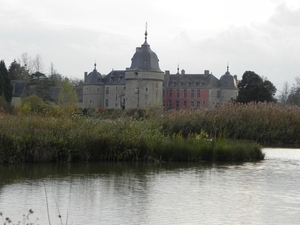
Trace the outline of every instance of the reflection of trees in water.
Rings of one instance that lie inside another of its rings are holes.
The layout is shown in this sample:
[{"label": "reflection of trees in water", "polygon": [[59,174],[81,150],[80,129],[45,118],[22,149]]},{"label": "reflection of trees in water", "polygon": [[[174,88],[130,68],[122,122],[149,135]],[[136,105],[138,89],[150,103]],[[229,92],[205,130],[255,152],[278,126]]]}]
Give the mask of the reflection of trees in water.
[{"label": "reflection of trees in water", "polygon": [[[88,218],[93,218],[93,221],[102,221],[103,218],[115,218],[107,215],[107,212],[117,216],[116,220],[124,219],[122,215],[127,214],[126,218],[134,217],[134,221],[138,221],[142,224],[148,218],[152,216],[151,212],[157,207],[161,200],[159,196],[163,196],[165,202],[169,195],[175,196],[189,185],[203,179],[214,168],[218,170],[228,169],[227,164],[218,165],[194,163],[167,163],[163,164],[145,163],[126,163],[98,162],[96,163],[49,164],[29,164],[17,166],[2,166],[0,169],[5,172],[0,174],[1,182],[6,187],[0,188],[0,198],[6,202],[11,198],[18,196],[18,202],[25,202],[30,209],[33,204],[35,211],[39,210],[43,214],[46,210],[46,202],[43,184],[44,182],[47,192],[51,217],[56,217],[57,211],[56,200],[63,219],[64,220],[68,214],[68,218]],[[23,213],[21,206],[17,213]],[[177,199],[171,199],[170,202],[177,202]],[[178,180],[182,183],[180,188]],[[186,198],[183,194],[182,198]]]}]

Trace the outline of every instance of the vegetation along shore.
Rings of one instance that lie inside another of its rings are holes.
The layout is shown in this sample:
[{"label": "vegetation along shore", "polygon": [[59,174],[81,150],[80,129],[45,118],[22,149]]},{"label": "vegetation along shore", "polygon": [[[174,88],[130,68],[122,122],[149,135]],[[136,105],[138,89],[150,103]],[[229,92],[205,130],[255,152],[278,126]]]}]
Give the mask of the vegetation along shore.
[{"label": "vegetation along shore", "polygon": [[298,144],[300,139],[300,115],[298,107],[288,106],[283,106],[273,103],[256,103],[242,104],[232,103],[215,109],[207,110],[202,109],[169,111],[155,110],[116,110],[112,111],[102,110],[85,115],[73,112],[72,116],[68,116],[56,109],[46,109],[39,112],[29,112],[25,113],[20,110],[15,110],[14,114],[0,113],[0,163],[52,162],[101,161],[149,161],[158,162],[181,161],[254,161],[264,159],[262,151],[262,145],[284,144]]}]

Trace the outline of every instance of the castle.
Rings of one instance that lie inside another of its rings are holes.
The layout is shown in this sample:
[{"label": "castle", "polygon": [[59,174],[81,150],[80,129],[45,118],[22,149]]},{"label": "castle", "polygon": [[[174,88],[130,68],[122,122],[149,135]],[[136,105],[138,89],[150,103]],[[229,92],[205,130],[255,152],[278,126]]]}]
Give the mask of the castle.
[{"label": "castle", "polygon": [[237,82],[237,76],[232,76],[229,71],[229,67],[227,65],[227,72],[218,79],[206,69],[203,74],[186,74],[183,69],[179,74],[179,67],[176,74],[172,74],[168,71],[161,71],[156,53],[151,50],[150,46],[147,42],[147,29],[145,35],[145,40],[141,47],[137,47],[135,52],[131,60],[131,66],[123,70],[112,70],[107,76],[103,76],[96,70],[96,62],[94,65],[94,70],[88,74],[86,71],[84,74],[83,97],[82,108],[135,109],[143,109],[155,107],[164,107],[165,109],[180,108],[199,108],[197,107],[212,108],[237,98],[238,93]]}]

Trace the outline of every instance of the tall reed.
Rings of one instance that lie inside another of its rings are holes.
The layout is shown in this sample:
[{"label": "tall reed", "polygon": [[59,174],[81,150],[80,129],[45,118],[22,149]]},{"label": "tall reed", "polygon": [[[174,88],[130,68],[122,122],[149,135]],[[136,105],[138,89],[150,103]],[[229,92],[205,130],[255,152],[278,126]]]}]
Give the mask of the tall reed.
[{"label": "tall reed", "polygon": [[[171,161],[175,160],[202,161],[220,160],[225,161],[239,160],[235,156],[225,157],[219,157],[219,154],[213,152],[215,147],[222,148],[216,140],[208,146],[205,139],[204,144],[201,144],[197,138],[191,134],[199,134],[202,129],[204,133],[208,132],[203,128],[202,124],[198,125],[196,120],[199,116],[199,113],[183,112],[178,115],[163,116],[137,119],[134,117],[122,117],[114,119],[107,119],[74,115],[70,117],[62,116],[54,118],[55,117],[36,115],[21,115],[17,116],[9,115],[3,115],[4,119],[0,120],[0,163],[9,163],[62,161],[66,162],[83,161],[92,161],[107,160],[114,161],[119,160],[142,161],[146,160],[159,161]],[[256,148],[255,144],[244,143],[251,152]],[[176,125],[178,123],[175,130],[168,130],[166,124],[172,124]],[[262,159],[263,155],[256,158],[245,157],[244,161]],[[183,121],[180,120],[184,114],[189,114],[189,117]],[[228,145],[236,145],[228,142],[224,147]],[[178,118],[172,123],[174,118]]]}]

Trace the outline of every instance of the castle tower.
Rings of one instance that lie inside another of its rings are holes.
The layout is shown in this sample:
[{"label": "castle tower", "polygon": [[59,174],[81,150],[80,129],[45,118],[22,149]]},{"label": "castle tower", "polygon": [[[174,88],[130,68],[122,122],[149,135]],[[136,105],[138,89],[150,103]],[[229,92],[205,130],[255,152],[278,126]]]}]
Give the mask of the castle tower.
[{"label": "castle tower", "polygon": [[104,83],[103,83],[101,74],[97,71],[96,66],[96,62],[94,65],[94,70],[88,74],[86,71],[84,75],[83,94],[83,108],[96,108],[103,107],[104,105],[103,101],[104,97]]},{"label": "castle tower", "polygon": [[126,95],[125,109],[129,109],[136,108],[144,109],[154,107],[159,107],[163,105],[163,87],[164,73],[160,70],[159,65],[159,61],[156,53],[151,50],[150,46],[147,42],[147,29],[146,27],[145,36],[145,40],[141,47],[137,47],[136,51],[131,60],[131,66],[125,71],[126,88],[125,97]]},{"label": "castle tower", "polygon": [[236,99],[238,94],[237,80],[237,76],[232,76],[229,71],[229,67],[227,64],[227,70],[224,75],[221,76],[220,81],[220,103],[222,104]]}]

